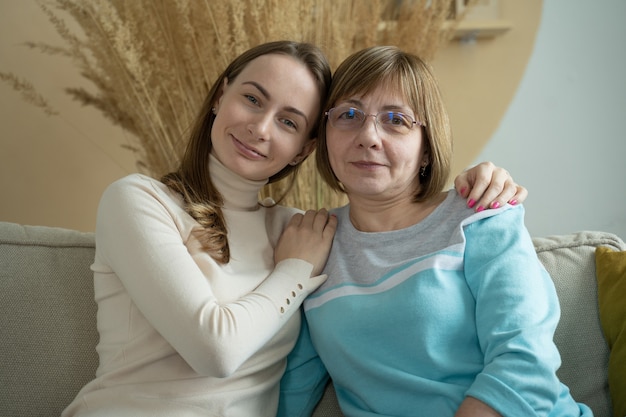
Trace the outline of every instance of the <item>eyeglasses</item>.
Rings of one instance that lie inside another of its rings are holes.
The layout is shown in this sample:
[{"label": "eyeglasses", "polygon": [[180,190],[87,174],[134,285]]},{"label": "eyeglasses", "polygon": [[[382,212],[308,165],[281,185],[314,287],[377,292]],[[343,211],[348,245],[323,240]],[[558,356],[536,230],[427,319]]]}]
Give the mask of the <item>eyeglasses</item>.
[{"label": "eyeglasses", "polygon": [[385,132],[394,135],[407,135],[414,125],[425,126],[425,124],[415,120],[411,117],[401,112],[387,111],[382,111],[375,114],[367,114],[363,111],[357,108],[347,106],[330,108],[325,114],[331,126],[337,129],[347,131],[360,129],[368,116],[374,117],[377,126],[381,126]]}]

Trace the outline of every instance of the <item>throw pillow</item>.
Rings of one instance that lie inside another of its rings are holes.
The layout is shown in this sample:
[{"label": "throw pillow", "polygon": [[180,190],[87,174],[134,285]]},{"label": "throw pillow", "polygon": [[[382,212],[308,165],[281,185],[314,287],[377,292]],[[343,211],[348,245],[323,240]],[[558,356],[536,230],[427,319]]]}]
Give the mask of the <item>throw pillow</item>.
[{"label": "throw pillow", "polygon": [[598,247],[595,253],[600,319],[604,334],[610,347],[609,366],[608,373],[609,385],[615,417],[622,417],[626,416],[626,362],[626,301],[626,255],[626,251],[618,252],[605,247]]}]

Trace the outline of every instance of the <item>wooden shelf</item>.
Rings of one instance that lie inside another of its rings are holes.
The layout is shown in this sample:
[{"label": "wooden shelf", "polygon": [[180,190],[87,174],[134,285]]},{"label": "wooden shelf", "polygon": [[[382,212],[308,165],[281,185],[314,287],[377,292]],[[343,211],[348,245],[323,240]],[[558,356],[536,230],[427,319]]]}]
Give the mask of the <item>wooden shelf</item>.
[{"label": "wooden shelf", "polygon": [[[497,19],[499,20],[464,20],[460,22],[455,29],[455,33],[452,39],[457,40],[489,39],[504,34],[513,27],[510,21]],[[397,22],[381,21],[378,25],[378,30],[393,29]],[[447,29],[452,24],[449,22],[444,22],[443,30]]]},{"label": "wooden shelf", "polygon": [[462,20],[455,29],[455,34],[453,39],[484,39],[491,38],[502,35],[512,28],[511,22],[506,20]]}]

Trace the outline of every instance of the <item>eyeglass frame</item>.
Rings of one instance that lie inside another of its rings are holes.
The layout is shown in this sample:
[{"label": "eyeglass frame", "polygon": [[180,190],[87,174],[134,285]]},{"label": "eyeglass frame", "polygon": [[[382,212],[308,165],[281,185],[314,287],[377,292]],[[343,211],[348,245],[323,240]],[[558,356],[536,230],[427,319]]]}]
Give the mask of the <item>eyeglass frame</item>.
[{"label": "eyeglass frame", "polygon": [[[324,112],[324,114],[327,118],[329,124],[334,128],[344,131],[348,131],[361,129],[364,125],[367,118],[371,116],[374,117],[375,125],[381,124],[378,119],[379,115],[383,114],[387,114],[391,113],[395,115],[400,115],[407,119],[411,122],[411,126],[409,127],[409,131],[412,130],[415,125],[419,125],[420,127],[424,127],[427,125],[425,123],[415,119],[413,117],[401,112],[396,111],[384,110],[378,112],[374,114],[369,114],[362,110],[357,107],[351,106],[340,106],[331,108],[327,111]],[[343,109],[347,109],[352,110],[363,115],[363,118],[359,126],[354,128],[345,128],[337,127],[334,125],[330,116],[333,111],[339,109]],[[389,132],[385,130],[387,133],[398,134],[397,132]],[[408,132],[404,134],[408,134]]]}]

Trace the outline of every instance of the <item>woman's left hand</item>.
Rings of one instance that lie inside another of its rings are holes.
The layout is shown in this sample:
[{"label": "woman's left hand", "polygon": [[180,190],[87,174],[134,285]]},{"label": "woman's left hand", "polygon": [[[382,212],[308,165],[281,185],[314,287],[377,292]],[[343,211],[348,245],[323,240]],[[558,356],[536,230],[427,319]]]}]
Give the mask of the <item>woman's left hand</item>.
[{"label": "woman's left hand", "polygon": [[497,208],[502,206],[507,203],[514,205],[522,203],[526,199],[528,192],[524,187],[519,185],[514,182],[509,172],[502,168],[496,166],[490,162],[483,162],[463,172],[455,178],[454,184],[457,191],[462,196],[467,199],[467,203],[468,207],[473,208],[478,212],[488,208]]}]

